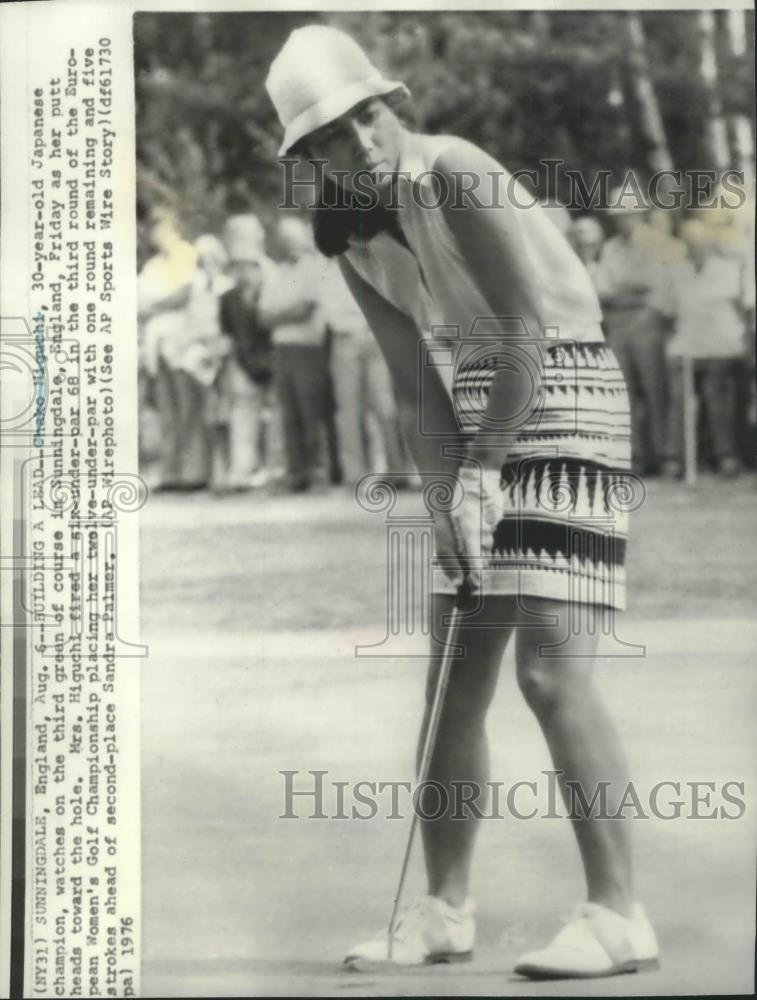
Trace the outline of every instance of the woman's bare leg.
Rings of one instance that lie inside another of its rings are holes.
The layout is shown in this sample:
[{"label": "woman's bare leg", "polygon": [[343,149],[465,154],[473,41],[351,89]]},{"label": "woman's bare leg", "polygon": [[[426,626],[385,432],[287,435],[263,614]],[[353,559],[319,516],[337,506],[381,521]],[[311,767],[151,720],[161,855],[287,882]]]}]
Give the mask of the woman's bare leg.
[{"label": "woman's bare leg", "polygon": [[[555,625],[530,624],[527,614],[522,615],[516,641],[516,659],[518,682],[527,702],[535,714],[543,730],[565,796],[568,782],[574,782],[582,788],[584,801],[589,803],[602,782],[610,782],[606,795],[607,813],[611,816],[616,813],[629,782],[628,769],[618,730],[597,690],[593,677],[597,638],[589,633],[585,623],[592,612],[584,607],[540,599],[525,598],[528,608],[540,616],[550,614],[556,617]],[[590,901],[602,904],[626,916],[633,901],[629,819],[597,819],[580,815],[572,820],[583,862]]]},{"label": "woman's bare leg", "polygon": [[[512,620],[514,605],[511,600],[489,598],[471,623],[463,625],[459,632],[459,642],[465,649],[465,654],[454,661],[439,726],[429,779],[440,784],[447,792],[449,808],[439,819],[421,820],[429,893],[459,908],[466,900],[473,848],[478,821],[471,807],[460,808],[460,784],[456,788],[452,783],[467,783],[466,795],[483,814],[487,806],[487,782],[489,778],[489,756],[484,719],[495,689],[502,658],[512,627],[482,628],[483,624]],[[443,649],[442,641],[432,644],[432,658],[427,683],[427,705],[419,743],[420,756]],[[453,598],[435,594],[434,601],[435,635],[442,639],[449,629],[441,623],[453,610]],[[432,815],[439,810],[439,793],[430,788],[421,799],[422,814]],[[465,818],[452,818],[456,808]]]}]

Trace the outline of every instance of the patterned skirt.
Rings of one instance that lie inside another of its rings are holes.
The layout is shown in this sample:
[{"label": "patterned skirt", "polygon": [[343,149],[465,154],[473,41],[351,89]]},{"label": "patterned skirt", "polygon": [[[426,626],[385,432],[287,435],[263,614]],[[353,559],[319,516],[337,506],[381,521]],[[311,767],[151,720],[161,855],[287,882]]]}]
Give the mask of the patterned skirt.
[{"label": "patterned skirt", "polygon": [[[522,595],[624,609],[626,602],[625,556],[629,513],[643,502],[643,484],[630,474],[630,416],[625,382],[613,353],[605,343],[546,342],[538,347],[537,377],[525,420],[509,429],[502,450],[502,461],[494,466],[475,461],[475,451],[460,471],[461,496],[455,515],[467,541],[473,577],[483,594]],[[479,362],[473,358],[455,372],[452,387],[454,405],[464,436],[480,430],[492,379],[502,360],[488,351]],[[454,593],[456,583],[442,573],[438,559],[433,577],[436,593]]]}]

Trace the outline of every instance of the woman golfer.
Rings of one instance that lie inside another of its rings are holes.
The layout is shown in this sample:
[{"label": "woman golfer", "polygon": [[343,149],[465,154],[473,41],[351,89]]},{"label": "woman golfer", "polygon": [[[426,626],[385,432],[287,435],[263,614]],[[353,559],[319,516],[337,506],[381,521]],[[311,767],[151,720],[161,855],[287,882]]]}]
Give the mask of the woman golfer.
[{"label": "woman golfer", "polygon": [[[476,611],[464,616],[457,638],[465,652],[453,664],[429,775],[452,796],[461,783],[485,790],[489,772],[485,720],[506,646],[514,631],[518,685],[541,725],[564,791],[579,785],[588,802],[604,782],[606,815],[615,815],[629,780],[621,741],[591,677],[601,616],[624,607],[625,514],[620,501],[630,454],[628,402],[622,377],[601,333],[599,304],[584,267],[552,222],[500,164],[467,140],[409,132],[396,111],[408,93],[401,83],[384,79],[353,39],[331,27],[311,25],[293,32],[271,66],[266,86],[285,131],[281,152],[317,162],[324,170],[314,232],[321,252],[334,257],[386,356],[415,463],[426,481],[454,477],[456,507],[435,517],[434,636],[443,637],[461,583],[476,594]],[[530,977],[603,976],[656,964],[657,946],[653,929],[633,896],[628,821],[600,819],[589,809],[571,816],[587,881],[587,896],[552,942],[519,958],[515,971]],[[472,956],[475,930],[469,876],[477,823],[474,809],[462,821],[447,813],[422,825],[429,894],[411,904],[394,924],[391,948],[387,931],[349,950],[350,964],[389,962],[405,965],[466,960]],[[422,363],[421,340],[441,327],[454,353],[452,384],[445,383],[441,367]],[[428,690],[433,693],[441,641],[434,639]]]}]

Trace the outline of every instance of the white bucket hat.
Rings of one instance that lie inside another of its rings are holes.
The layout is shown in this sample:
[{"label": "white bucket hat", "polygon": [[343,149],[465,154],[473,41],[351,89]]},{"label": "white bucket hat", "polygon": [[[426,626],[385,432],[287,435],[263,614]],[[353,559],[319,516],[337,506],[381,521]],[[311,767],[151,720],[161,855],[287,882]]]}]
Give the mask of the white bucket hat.
[{"label": "white bucket hat", "polygon": [[399,89],[409,93],[402,82],[386,79],[370,61],[363,50],[350,36],[339,30],[325,25],[309,25],[293,31],[272,63],[265,85],[285,132],[278,155],[284,155],[299,141],[313,131],[333,121],[363,100],[384,95]]}]

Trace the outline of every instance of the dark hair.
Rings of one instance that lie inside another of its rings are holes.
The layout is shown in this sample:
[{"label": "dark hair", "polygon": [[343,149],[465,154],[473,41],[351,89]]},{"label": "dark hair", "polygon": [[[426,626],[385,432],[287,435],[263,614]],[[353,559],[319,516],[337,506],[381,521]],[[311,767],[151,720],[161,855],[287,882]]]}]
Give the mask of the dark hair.
[{"label": "dark hair", "polygon": [[[318,200],[313,215],[314,240],[320,253],[329,258],[344,253],[348,248],[350,239],[356,237],[362,242],[368,242],[381,231],[395,232],[397,228],[396,211],[377,205],[362,206],[345,192],[337,183],[327,176],[321,175],[321,183]],[[380,98],[397,116],[407,126],[412,128],[415,123],[415,117],[411,103],[405,91],[398,89]],[[293,151],[308,158],[307,137]]]},{"label": "dark hair", "polygon": [[314,240],[319,251],[326,257],[333,257],[344,253],[348,248],[350,240],[355,236],[362,242],[367,242],[380,232],[394,229],[396,212],[381,205],[373,205],[362,207],[347,196],[331,178],[323,177],[319,199],[313,214],[313,224]]}]

